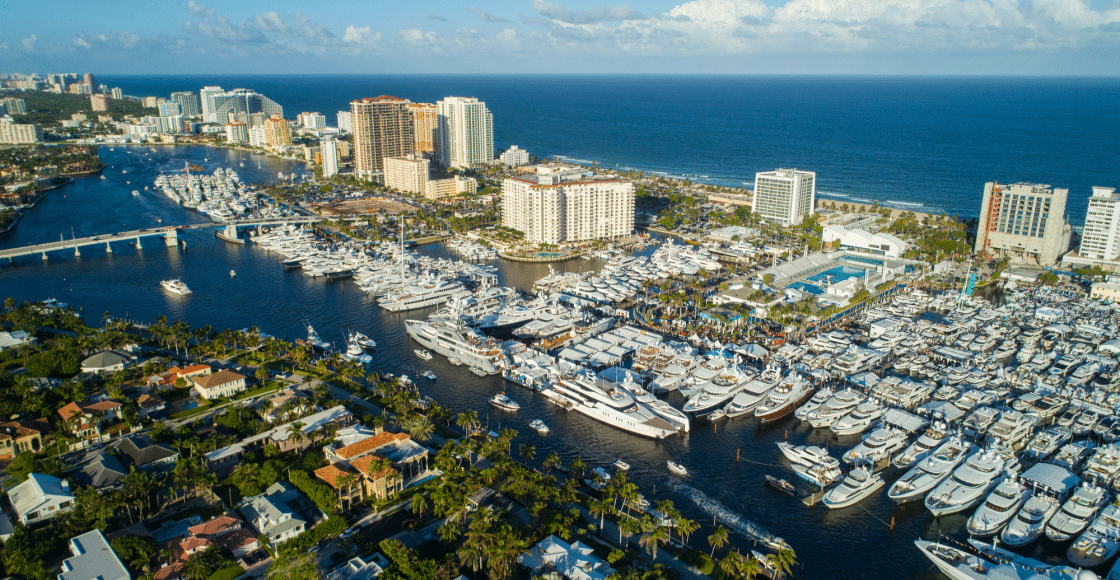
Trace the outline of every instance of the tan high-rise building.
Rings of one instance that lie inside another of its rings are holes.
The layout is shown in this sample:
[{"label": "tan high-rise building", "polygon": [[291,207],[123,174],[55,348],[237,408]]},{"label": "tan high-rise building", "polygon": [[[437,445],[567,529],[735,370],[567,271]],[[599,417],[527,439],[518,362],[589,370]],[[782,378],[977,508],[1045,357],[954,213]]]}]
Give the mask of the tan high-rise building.
[{"label": "tan high-rise building", "polygon": [[430,103],[415,103],[407,105],[412,117],[414,128],[415,153],[436,153],[436,135],[439,127],[438,120],[439,115],[437,105]]},{"label": "tan high-rise building", "polygon": [[109,105],[107,96],[103,94],[94,94],[90,96],[92,112],[101,112],[108,111]]},{"label": "tan high-rise building", "polygon": [[395,97],[383,95],[375,98],[367,98],[351,103],[351,118],[354,147],[354,173],[358,178],[372,179],[379,178],[384,170],[383,160],[388,157],[400,157],[415,152],[414,132],[412,116],[408,109],[409,101]]},{"label": "tan high-rise building", "polygon": [[291,144],[291,131],[289,123],[278,114],[274,114],[271,118],[267,119],[264,125],[265,144],[270,148],[280,148]]},{"label": "tan high-rise building", "polygon": [[428,184],[430,161],[422,156],[415,153],[400,157],[388,157],[384,159],[384,182],[385,186],[407,193],[424,194]]}]

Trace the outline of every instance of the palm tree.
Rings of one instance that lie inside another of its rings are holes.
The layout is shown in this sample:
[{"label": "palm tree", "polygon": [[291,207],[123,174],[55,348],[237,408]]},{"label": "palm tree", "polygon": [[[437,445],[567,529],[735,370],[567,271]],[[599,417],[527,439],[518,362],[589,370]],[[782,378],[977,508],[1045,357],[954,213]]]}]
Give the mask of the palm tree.
[{"label": "palm tree", "polygon": [[676,520],[676,528],[679,534],[682,538],[682,543],[687,543],[691,534],[699,529],[700,525],[697,521],[684,518],[680,518]]},{"label": "palm tree", "polygon": [[793,549],[785,546],[779,548],[778,553],[768,555],[767,557],[773,567],[789,575],[793,566],[796,562],[796,555]]},{"label": "palm tree", "polygon": [[429,507],[429,501],[423,493],[418,493],[412,498],[411,507],[413,513],[418,516],[421,516],[425,510]]},{"label": "palm tree", "polygon": [[741,575],[742,566],[739,560],[742,560],[742,556],[736,551],[731,551],[719,563],[719,567],[726,578],[735,578]]},{"label": "palm tree", "polygon": [[432,422],[428,417],[422,415],[415,418],[407,423],[407,429],[411,437],[421,442],[429,441],[434,431],[434,426]]},{"label": "palm tree", "polygon": [[668,539],[668,533],[666,528],[662,526],[657,526],[639,538],[639,545],[645,548],[650,553],[652,558],[656,561],[659,544],[666,542]]},{"label": "palm tree", "polygon": [[589,510],[592,515],[596,515],[600,517],[600,521],[599,528],[602,529],[605,520],[605,516],[609,514],[613,514],[614,510],[610,504],[604,501],[590,500]]},{"label": "palm tree", "polygon": [[721,525],[708,537],[708,541],[712,549],[711,552],[710,557],[714,558],[714,551],[727,545],[729,535],[727,529]]},{"label": "palm tree", "polygon": [[526,442],[519,447],[519,453],[522,458],[526,460],[532,460],[535,454],[535,446]]},{"label": "palm tree", "polygon": [[559,469],[561,466],[561,460],[556,452],[551,452],[545,459],[541,465],[546,469]]},{"label": "palm tree", "polygon": [[294,440],[299,450],[303,449],[301,444],[307,437],[303,430],[304,425],[305,424],[299,421],[295,421],[290,424],[287,430],[288,438]]},{"label": "palm tree", "polygon": [[749,580],[751,580],[762,572],[762,566],[760,561],[753,555],[750,557],[745,559],[741,556],[739,556],[739,573]]},{"label": "palm tree", "polygon": [[471,409],[461,412],[457,417],[457,425],[462,428],[468,437],[472,436],[474,432],[474,427],[478,422],[478,414],[476,410]]}]

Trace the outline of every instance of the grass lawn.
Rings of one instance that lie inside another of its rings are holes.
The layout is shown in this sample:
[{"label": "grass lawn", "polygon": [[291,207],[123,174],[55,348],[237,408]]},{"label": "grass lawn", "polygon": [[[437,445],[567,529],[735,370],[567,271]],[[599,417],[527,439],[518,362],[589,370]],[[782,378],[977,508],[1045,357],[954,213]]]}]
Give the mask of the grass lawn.
[{"label": "grass lawn", "polygon": [[240,576],[245,573],[245,570],[236,565],[232,565],[221,569],[212,574],[207,580],[232,580]]},{"label": "grass lawn", "polygon": [[211,405],[209,402],[203,402],[198,407],[177,413],[172,415],[172,419],[183,419],[195,416],[203,413],[210,409]]}]

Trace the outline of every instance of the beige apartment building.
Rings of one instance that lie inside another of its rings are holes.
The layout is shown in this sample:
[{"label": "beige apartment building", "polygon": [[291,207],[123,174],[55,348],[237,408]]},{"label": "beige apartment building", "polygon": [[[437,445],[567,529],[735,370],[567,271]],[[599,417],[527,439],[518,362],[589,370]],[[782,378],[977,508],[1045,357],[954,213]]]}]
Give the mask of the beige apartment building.
[{"label": "beige apartment building", "polygon": [[385,95],[374,98],[365,98],[351,103],[351,118],[354,147],[354,172],[357,177],[367,179],[381,179],[384,170],[383,163],[385,158],[404,156],[414,152],[415,142],[412,116],[408,108],[409,100]]},{"label": "beige apartment building", "polygon": [[439,126],[439,111],[437,105],[430,103],[411,103],[407,106],[411,115],[414,128],[414,151],[418,153],[425,153],[434,154],[436,150],[437,133]]}]

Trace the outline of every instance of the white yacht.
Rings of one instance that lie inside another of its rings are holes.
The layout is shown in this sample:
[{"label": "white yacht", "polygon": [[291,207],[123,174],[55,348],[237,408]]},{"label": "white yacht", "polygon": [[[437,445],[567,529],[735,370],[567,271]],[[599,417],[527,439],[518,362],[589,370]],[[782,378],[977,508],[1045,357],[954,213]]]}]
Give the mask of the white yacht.
[{"label": "white yacht", "polygon": [[1083,580],[1095,580],[1095,574],[1091,578],[1081,576],[1078,570],[1065,566],[1054,566],[1004,550],[975,540],[971,540],[972,547],[920,540],[913,542],[939,571],[952,580],[1036,580],[1050,578],[1077,578]]},{"label": "white yacht", "polygon": [[503,392],[495,395],[489,400],[490,404],[502,410],[514,412],[520,409],[520,405],[514,401]]},{"label": "white yacht", "polygon": [[357,341],[355,335],[351,334],[348,338],[347,343],[347,349],[343,355],[346,359],[357,362],[361,364],[371,364],[374,358],[370,355],[365,353],[364,350]]},{"label": "white yacht", "polygon": [[906,445],[907,439],[905,432],[891,427],[881,427],[868,434],[861,443],[844,454],[842,458],[845,462],[854,465],[875,465],[882,461],[889,459]]},{"label": "white yacht", "polygon": [[1090,483],[1082,483],[1047,524],[1045,530],[1046,536],[1053,541],[1063,541],[1071,539],[1084,531],[1098,514],[1109,502],[1109,494],[1104,488]]},{"label": "white yacht", "polygon": [[808,413],[816,410],[833,395],[833,391],[827,387],[816,392],[811,399],[796,410],[794,414],[797,419],[802,420],[806,420]]},{"label": "white yacht", "polygon": [[392,312],[399,312],[423,308],[443,303],[457,295],[470,296],[466,289],[457,283],[436,278],[423,280],[415,284],[407,286],[380,299],[378,304],[383,308]]},{"label": "white yacht", "polygon": [[762,375],[749,381],[723,408],[726,417],[735,417],[753,413],[756,409],[780,383],[781,374],[775,373],[768,373],[764,371]]},{"label": "white yacht", "polygon": [[910,468],[933,453],[949,436],[948,426],[940,422],[935,422],[928,427],[917,439],[895,458],[893,463],[897,468],[905,470]]},{"label": "white yacht", "polygon": [[884,482],[878,473],[872,472],[869,468],[860,467],[852,470],[844,480],[837,486],[826,492],[821,501],[830,509],[836,509],[850,506],[869,496],[883,486]]},{"label": "white yacht", "polygon": [[1032,542],[1041,536],[1048,521],[1059,509],[1079,481],[1075,475],[1063,468],[1048,464],[1042,463],[1033,466],[1021,475],[1023,485],[1032,488],[1033,493],[1002,531],[1000,540],[1012,547],[1022,547]]},{"label": "white yacht", "polygon": [[1031,489],[1025,486],[1016,478],[1006,478],[988,495],[985,501],[972,515],[968,520],[966,526],[969,535],[984,538],[992,536],[998,533],[1008,521],[1012,519],[1031,495]]},{"label": "white yacht", "polygon": [[456,358],[459,362],[480,369],[487,374],[497,374],[504,363],[504,357],[500,346],[495,340],[488,338],[468,327],[458,327],[443,321],[434,321],[406,320],[405,324],[408,335],[426,348],[449,358]]},{"label": "white yacht", "polygon": [[174,279],[170,280],[164,280],[160,282],[162,288],[170,292],[181,295],[188,295],[192,293],[185,283],[178,279]]},{"label": "white yacht", "polygon": [[822,489],[838,481],[843,477],[843,473],[840,467],[839,461],[832,457],[828,457],[820,462],[809,464],[794,463],[792,466],[796,474],[800,477]]},{"label": "white yacht", "polygon": [[329,350],[331,347],[330,343],[323,341],[310,323],[307,326],[307,337],[304,342],[306,344],[314,348],[322,350]]},{"label": "white yacht", "polygon": [[1007,459],[996,451],[989,449],[972,455],[945,480],[935,487],[925,498],[925,506],[936,516],[960,512],[976,505],[1009,474]]},{"label": "white yacht", "polygon": [[1120,548],[1120,505],[1110,504],[1105,507],[1085,532],[1080,535],[1067,551],[1067,557],[1073,565],[1088,568],[1099,566],[1114,557]]},{"label": "white yacht", "polygon": [[1024,455],[1028,458],[1037,462],[1045,460],[1057,452],[1059,448],[1070,441],[1072,434],[1069,428],[1056,426],[1047,429],[1038,433],[1027,445],[1024,450]]},{"label": "white yacht", "polygon": [[753,375],[742,372],[736,365],[729,365],[722,373],[712,378],[694,395],[682,406],[681,410],[693,416],[702,417],[710,414],[720,408],[730,399],[735,396],[746,387],[747,383],[753,379]]},{"label": "white yacht", "polygon": [[544,395],[569,408],[607,424],[631,433],[657,439],[661,439],[679,432],[672,425],[644,404],[640,403],[625,389],[614,383],[600,379],[593,373],[585,369],[563,375],[555,384],[542,391]]},{"label": "white yacht", "polygon": [[972,411],[966,418],[963,424],[963,431],[965,436],[977,442],[982,441],[987,434],[989,429],[996,421],[999,417],[999,411],[991,407],[981,407]]},{"label": "white yacht", "polygon": [[852,411],[864,401],[865,397],[859,392],[849,388],[836,393],[817,409],[807,413],[806,418],[813,428],[828,427]]},{"label": "white yacht", "polygon": [[793,464],[799,464],[807,466],[817,463],[829,462],[829,460],[836,461],[828,453],[826,449],[816,446],[802,445],[796,446],[786,442],[778,442],[777,445],[782,454]]},{"label": "white yacht", "polygon": [[1083,479],[1093,482],[1103,486],[1113,485],[1117,479],[1117,475],[1120,471],[1120,443],[1114,443],[1097,448],[1087,462],[1081,474]]},{"label": "white yacht", "polygon": [[1093,443],[1088,440],[1081,440],[1064,445],[1059,451],[1051,463],[1065,468],[1071,471],[1080,472],[1079,469],[1092,452],[1093,448]]},{"label": "white yacht", "polygon": [[1088,435],[1101,419],[1105,415],[1091,408],[1085,410],[1078,418],[1074,425],[1071,428],[1075,437],[1079,437]]},{"label": "white yacht", "polygon": [[987,443],[991,446],[1004,446],[1018,452],[1025,444],[1037,420],[1036,416],[1029,415],[1013,410],[1006,410],[1001,413],[998,421],[988,429]]},{"label": "white yacht", "polygon": [[873,422],[877,420],[883,415],[884,409],[876,403],[872,401],[866,401],[858,405],[855,410],[841,418],[830,426],[831,431],[839,436],[850,435],[861,433],[869,428]]},{"label": "white yacht", "polygon": [[888,496],[899,504],[920,499],[949,476],[966,459],[973,449],[971,444],[963,441],[956,437],[952,437],[939,446],[933,454],[924,458],[897,480],[888,491]]}]

